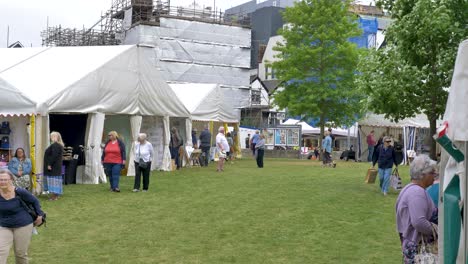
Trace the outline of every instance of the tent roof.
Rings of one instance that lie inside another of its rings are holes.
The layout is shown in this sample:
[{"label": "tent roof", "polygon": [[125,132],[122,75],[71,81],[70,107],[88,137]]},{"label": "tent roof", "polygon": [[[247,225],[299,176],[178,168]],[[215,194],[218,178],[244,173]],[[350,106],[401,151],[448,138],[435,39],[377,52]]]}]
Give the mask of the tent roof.
[{"label": "tent roof", "polygon": [[450,89],[443,120],[448,121],[448,135],[452,140],[463,141],[468,141],[468,104],[465,99],[468,98],[468,40],[465,40],[460,44],[456,60]]},{"label": "tent roof", "polygon": [[0,98],[5,98],[0,105],[0,116],[15,115],[27,114],[31,114],[35,113],[36,104],[28,98],[17,89],[7,82],[0,78]]},{"label": "tent roof", "polygon": [[320,128],[316,128],[311,126],[305,122],[299,120],[293,119],[289,119],[284,122],[281,124],[288,125],[301,125],[301,132],[303,135],[306,134],[320,134]]},{"label": "tent roof", "polygon": [[170,83],[169,85],[191,114],[193,120],[204,121],[218,121],[222,122],[235,123],[239,122],[238,117],[238,110],[236,109],[225,100],[220,86],[216,84],[196,83]]},{"label": "tent roof", "polygon": [[408,127],[429,128],[429,121],[424,114],[419,114],[412,118],[406,118],[397,122],[393,122],[390,120],[385,118],[384,115],[370,114],[368,116],[358,122],[362,126],[385,127]]},{"label": "tent roof", "polygon": [[20,91],[37,104],[38,112],[99,112],[117,114],[161,115],[176,116],[189,116],[188,112],[162,78],[158,70],[145,58],[143,49],[150,49],[145,47],[123,46],[62,47],[13,49],[0,49],[0,77]]}]

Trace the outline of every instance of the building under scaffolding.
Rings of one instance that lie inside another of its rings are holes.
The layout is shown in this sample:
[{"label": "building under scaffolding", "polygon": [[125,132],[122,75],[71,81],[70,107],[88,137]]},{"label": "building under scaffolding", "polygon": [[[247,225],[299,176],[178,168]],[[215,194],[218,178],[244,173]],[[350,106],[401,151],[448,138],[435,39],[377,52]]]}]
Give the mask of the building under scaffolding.
[{"label": "building under scaffolding", "polygon": [[148,25],[159,26],[161,17],[171,18],[186,19],[193,21],[205,22],[226,25],[249,26],[251,22],[247,20],[225,21],[223,12],[214,8],[201,6],[197,5],[196,2],[189,7],[171,6],[170,1],[152,0],[113,0],[111,8],[92,26],[87,29],[65,28],[61,26],[57,26],[49,27],[45,30],[41,32],[42,42],[42,46],[82,46],[105,45],[117,45],[122,43],[125,37],[125,32],[136,25]]}]

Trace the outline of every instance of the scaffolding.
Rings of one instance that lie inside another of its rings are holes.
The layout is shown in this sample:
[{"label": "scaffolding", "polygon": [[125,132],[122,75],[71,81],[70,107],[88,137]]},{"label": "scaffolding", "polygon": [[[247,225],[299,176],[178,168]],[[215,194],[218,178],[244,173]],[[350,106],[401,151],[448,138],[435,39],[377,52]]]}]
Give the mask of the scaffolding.
[{"label": "scaffolding", "polygon": [[125,32],[134,26],[142,24],[147,25],[160,26],[160,17],[165,17],[220,24],[249,27],[250,25],[250,20],[229,20],[224,18],[224,13],[211,7],[199,6],[195,1],[190,7],[171,6],[170,1],[154,0],[113,0],[111,7],[95,24],[88,29],[78,29],[64,28],[60,26],[50,27],[41,32],[42,42],[42,46],[83,46],[106,45],[117,45],[121,44],[125,36]]}]

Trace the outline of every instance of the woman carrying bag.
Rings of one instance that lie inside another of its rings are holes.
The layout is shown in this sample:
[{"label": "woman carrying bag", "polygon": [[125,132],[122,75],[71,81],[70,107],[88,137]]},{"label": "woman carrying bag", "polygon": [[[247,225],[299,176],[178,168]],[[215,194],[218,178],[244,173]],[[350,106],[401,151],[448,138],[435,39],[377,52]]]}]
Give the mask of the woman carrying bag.
[{"label": "woman carrying bag", "polygon": [[[17,264],[26,264],[29,262],[28,257],[28,250],[33,230],[33,226],[37,226],[42,225],[44,213],[41,209],[39,200],[26,190],[22,188],[17,188],[13,185],[14,175],[9,171],[4,169],[0,169],[0,264],[6,264],[11,246],[14,245],[15,260]],[[37,214],[37,218],[33,220],[31,215],[26,210],[22,204],[22,200],[25,203],[31,204]]]},{"label": "woman carrying bag", "polygon": [[133,192],[139,192],[140,188],[141,176],[143,176],[143,192],[147,192],[149,187],[149,180],[151,169],[151,163],[153,159],[154,154],[154,150],[152,144],[146,140],[147,136],[145,133],[140,133],[138,137],[138,141],[135,145],[135,158],[134,162],[135,168],[135,176],[134,187]]}]

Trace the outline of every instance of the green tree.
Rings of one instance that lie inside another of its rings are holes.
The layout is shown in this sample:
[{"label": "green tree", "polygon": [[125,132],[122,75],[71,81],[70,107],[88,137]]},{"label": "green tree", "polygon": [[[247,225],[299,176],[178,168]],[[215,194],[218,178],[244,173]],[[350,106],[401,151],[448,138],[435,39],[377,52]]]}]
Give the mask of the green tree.
[{"label": "green tree", "polygon": [[[424,113],[430,122],[430,134],[436,134],[436,121],[444,112],[448,93],[447,89],[450,85],[457,48],[462,39],[467,38],[468,6],[468,0],[382,0],[377,3],[388,10],[395,21],[386,33],[387,45],[384,49],[374,52],[360,62],[359,67],[361,74],[358,80],[359,85],[369,97],[368,104],[369,109],[376,113],[385,114],[386,117],[396,121],[420,113]],[[430,157],[435,158],[435,141],[432,142]]]},{"label": "green tree", "polygon": [[331,121],[336,125],[349,124],[360,114],[362,95],[355,85],[355,73],[359,56],[359,50],[354,43],[349,42],[349,38],[360,36],[361,32],[355,16],[349,12],[349,1],[335,0],[306,0],[297,2],[293,7],[285,9],[283,17],[287,24],[278,33],[284,37],[284,42],[278,43],[274,50],[278,51],[277,60],[269,65],[273,68],[278,79],[283,82],[282,89],[277,91],[274,95],[275,104],[282,108],[287,108],[292,115],[301,115],[307,118],[318,118],[321,131],[321,138],[323,137],[325,123]]}]

